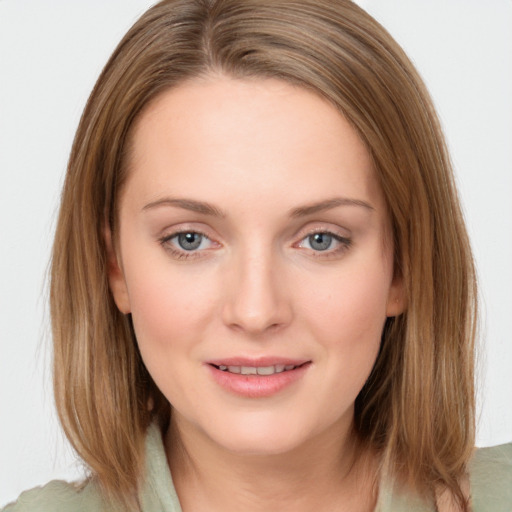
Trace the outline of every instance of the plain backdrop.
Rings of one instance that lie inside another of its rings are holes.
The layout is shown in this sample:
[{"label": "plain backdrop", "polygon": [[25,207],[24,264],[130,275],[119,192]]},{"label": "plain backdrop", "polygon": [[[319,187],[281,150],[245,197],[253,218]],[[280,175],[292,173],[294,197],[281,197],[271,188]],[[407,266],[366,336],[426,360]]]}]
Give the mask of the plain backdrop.
[{"label": "plain backdrop", "polygon": [[[107,58],[130,25],[153,2],[146,0],[0,0],[0,416],[0,506],[13,499],[23,490],[57,478],[73,479],[81,475],[80,469],[56,422],[51,391],[50,348],[45,280],[59,193],[74,132],[88,95]],[[512,441],[512,0],[359,0],[360,4],[378,19],[407,51],[427,83],[438,109],[450,147],[478,267],[482,305],[482,319],[478,440],[480,446]]]}]

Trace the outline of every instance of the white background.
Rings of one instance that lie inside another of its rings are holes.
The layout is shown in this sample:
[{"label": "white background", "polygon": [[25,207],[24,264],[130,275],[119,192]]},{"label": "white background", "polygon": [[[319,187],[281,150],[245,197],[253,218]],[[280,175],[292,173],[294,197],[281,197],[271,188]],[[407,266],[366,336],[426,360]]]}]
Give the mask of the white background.
[{"label": "white background", "polygon": [[[0,506],[13,499],[23,490],[56,478],[72,479],[80,475],[78,466],[57,425],[52,401],[45,277],[59,195],[71,142],[86,98],[109,55],[128,27],[152,2],[148,0],[0,0],[0,461]],[[360,0],[360,4],[378,19],[404,47],[421,72],[439,110],[452,153],[480,276],[483,316],[481,377],[479,381],[481,410],[478,429],[478,445],[490,445],[512,440],[512,19],[512,0]]]}]

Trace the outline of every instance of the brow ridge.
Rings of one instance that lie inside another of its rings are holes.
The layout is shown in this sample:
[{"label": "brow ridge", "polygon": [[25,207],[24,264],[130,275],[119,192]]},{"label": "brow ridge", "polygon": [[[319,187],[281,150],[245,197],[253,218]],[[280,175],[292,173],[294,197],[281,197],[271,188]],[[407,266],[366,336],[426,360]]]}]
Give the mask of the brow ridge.
[{"label": "brow ridge", "polygon": [[[199,201],[191,199],[166,197],[149,203],[143,207],[143,211],[163,206],[174,206],[198,213],[218,217],[226,217],[223,211],[207,202]],[[352,206],[361,207],[372,211],[375,209],[370,204],[362,200],[342,197],[336,197],[292,209],[290,213],[290,217],[297,218],[314,214],[323,211],[342,206]]]},{"label": "brow ridge", "polygon": [[290,215],[293,218],[306,216],[341,206],[352,206],[361,207],[374,212],[374,207],[362,200],[342,197],[336,197],[317,202],[307,205],[292,209]]},{"label": "brow ridge", "polygon": [[144,211],[163,206],[173,206],[177,207],[198,213],[218,217],[225,217],[224,212],[209,203],[191,199],[166,197],[152,202],[150,202],[141,209]]}]

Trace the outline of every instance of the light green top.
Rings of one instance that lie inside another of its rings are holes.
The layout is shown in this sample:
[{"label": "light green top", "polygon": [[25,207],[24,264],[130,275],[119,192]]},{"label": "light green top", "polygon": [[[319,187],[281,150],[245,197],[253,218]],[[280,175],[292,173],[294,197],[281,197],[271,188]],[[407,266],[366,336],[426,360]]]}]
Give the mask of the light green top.
[{"label": "light green top", "polygon": [[[504,445],[477,450],[470,466],[470,477],[473,512],[512,512],[512,443]],[[104,506],[97,485],[91,481],[81,487],[62,481],[52,481],[47,485],[24,492],[15,503],[7,505],[1,512],[93,512],[101,511]],[[146,482],[139,495],[143,512],[182,512],[169,469],[164,450],[161,433],[156,425],[151,425],[146,440]],[[435,512],[435,507],[418,501],[412,497],[393,493],[391,486],[385,485],[380,493],[376,512]]]}]

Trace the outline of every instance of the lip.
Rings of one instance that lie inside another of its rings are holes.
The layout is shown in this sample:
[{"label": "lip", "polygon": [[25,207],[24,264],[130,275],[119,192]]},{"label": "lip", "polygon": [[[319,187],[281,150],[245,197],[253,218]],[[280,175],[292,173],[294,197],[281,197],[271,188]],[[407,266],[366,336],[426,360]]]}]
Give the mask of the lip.
[{"label": "lip", "polygon": [[228,366],[245,366],[260,367],[280,365],[288,365],[299,366],[311,361],[304,359],[297,359],[281,357],[268,356],[256,357],[258,358],[238,357],[221,358],[214,360],[210,360],[205,363],[217,366],[223,365]]},{"label": "lip", "polygon": [[[225,390],[236,395],[248,398],[260,398],[269,397],[277,394],[303,378],[311,364],[311,360],[285,358],[281,357],[263,357],[255,358],[232,357],[222,359],[212,360],[205,363],[207,369],[215,382]],[[270,375],[245,375],[232,373],[218,369],[219,366],[238,366],[261,367],[276,366],[274,365],[296,366],[294,369]]]}]

